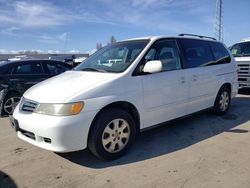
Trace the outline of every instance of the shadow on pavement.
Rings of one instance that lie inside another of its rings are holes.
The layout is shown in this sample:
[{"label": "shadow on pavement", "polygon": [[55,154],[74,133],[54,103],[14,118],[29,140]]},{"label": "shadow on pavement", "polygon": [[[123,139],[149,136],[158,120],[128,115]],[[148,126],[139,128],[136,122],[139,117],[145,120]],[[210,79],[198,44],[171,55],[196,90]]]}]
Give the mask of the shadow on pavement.
[{"label": "shadow on pavement", "polygon": [[0,188],[17,188],[17,186],[14,181],[15,180],[12,180],[10,176],[1,171],[0,172]]},{"label": "shadow on pavement", "polygon": [[104,168],[112,166],[121,165],[142,161],[180,150],[224,132],[235,134],[237,133],[244,134],[248,133],[248,130],[241,129],[236,127],[241,124],[250,120],[250,99],[245,97],[238,97],[232,100],[231,108],[225,116],[218,116],[214,115],[210,112],[205,112],[177,121],[166,126],[162,126],[139,134],[135,143],[126,155],[121,158],[114,161],[110,161],[108,162],[100,160],[95,157],[87,150],[62,154],[57,154],[60,156],[74,163],[91,168]]}]

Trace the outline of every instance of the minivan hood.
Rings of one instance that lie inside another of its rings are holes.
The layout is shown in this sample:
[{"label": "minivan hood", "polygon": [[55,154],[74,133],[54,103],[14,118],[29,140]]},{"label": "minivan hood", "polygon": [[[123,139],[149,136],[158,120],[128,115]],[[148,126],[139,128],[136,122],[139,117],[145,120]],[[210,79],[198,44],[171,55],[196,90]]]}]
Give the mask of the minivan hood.
[{"label": "minivan hood", "polygon": [[111,73],[90,72],[84,71],[68,71],[64,73],[39,83],[29,89],[25,92],[23,96],[28,99],[31,100],[36,101],[40,103],[61,103],[65,102],[68,98],[78,93],[103,82],[115,76],[117,74]]}]

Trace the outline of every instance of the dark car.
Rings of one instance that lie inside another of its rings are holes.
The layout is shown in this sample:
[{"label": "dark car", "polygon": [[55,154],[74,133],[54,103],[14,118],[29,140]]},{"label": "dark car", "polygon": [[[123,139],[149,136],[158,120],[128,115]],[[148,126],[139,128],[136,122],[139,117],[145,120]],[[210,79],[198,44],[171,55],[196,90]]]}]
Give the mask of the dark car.
[{"label": "dark car", "polygon": [[68,70],[72,69],[72,66],[62,62],[51,60],[22,60],[18,61],[6,61],[0,63],[0,116],[12,114],[13,110],[18,103],[23,93],[29,88],[39,82]]}]

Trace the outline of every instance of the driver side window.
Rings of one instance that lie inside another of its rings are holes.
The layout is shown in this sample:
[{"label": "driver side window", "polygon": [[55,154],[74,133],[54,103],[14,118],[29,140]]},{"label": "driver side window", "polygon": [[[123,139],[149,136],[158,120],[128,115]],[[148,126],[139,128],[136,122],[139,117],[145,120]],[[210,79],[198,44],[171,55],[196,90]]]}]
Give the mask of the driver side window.
[{"label": "driver side window", "polygon": [[174,70],[181,69],[181,64],[177,45],[175,40],[162,40],[160,41],[156,41],[152,46],[144,58],[145,63],[149,61],[156,60],[157,60],[161,61],[162,65],[162,71],[169,71]]}]

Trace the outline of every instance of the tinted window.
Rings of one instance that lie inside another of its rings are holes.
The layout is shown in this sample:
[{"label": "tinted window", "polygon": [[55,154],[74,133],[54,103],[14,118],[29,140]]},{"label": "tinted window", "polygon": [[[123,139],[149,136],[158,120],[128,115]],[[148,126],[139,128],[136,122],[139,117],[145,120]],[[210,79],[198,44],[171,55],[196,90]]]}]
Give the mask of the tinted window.
[{"label": "tinted window", "polygon": [[59,74],[66,71],[67,70],[69,70],[69,68],[68,68],[62,64],[56,63],[48,63],[46,64],[50,74]]},{"label": "tinted window", "polygon": [[4,62],[2,63],[0,63],[0,74],[10,74],[10,73],[12,70],[13,66],[10,65]]},{"label": "tinted window", "polygon": [[30,62],[31,63],[26,63],[15,66],[13,73],[14,74],[39,74],[43,73],[43,71],[40,63]]},{"label": "tinted window", "polygon": [[181,68],[181,65],[178,50],[176,42],[173,40],[163,40],[159,41],[156,41],[152,46],[148,52],[143,59],[145,65],[145,62],[153,60],[160,60],[162,63],[162,71],[167,71],[179,69]]},{"label": "tinted window", "polygon": [[180,42],[183,50],[183,54],[185,59],[185,68],[190,68],[194,67],[205,66],[210,64],[214,62],[214,58],[211,52],[211,50],[208,44],[208,42],[200,40],[186,39],[180,39]]},{"label": "tinted window", "polygon": [[215,58],[215,64],[230,63],[231,60],[230,56],[228,52],[222,44],[217,42],[210,42],[210,46],[212,50],[213,54]]},{"label": "tinted window", "polygon": [[46,64],[50,74],[58,74],[58,70],[56,65],[51,63],[47,63],[49,64]]}]

